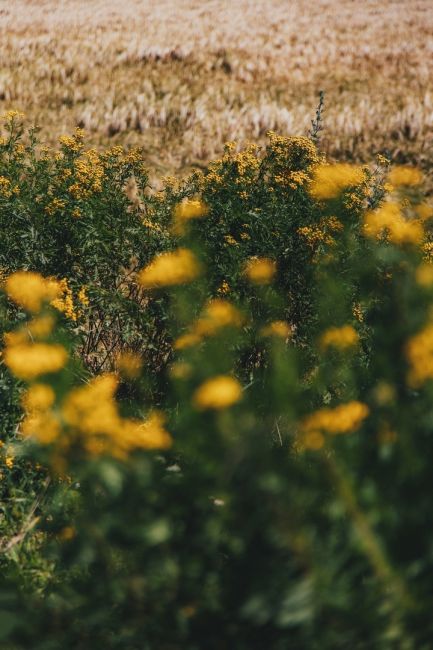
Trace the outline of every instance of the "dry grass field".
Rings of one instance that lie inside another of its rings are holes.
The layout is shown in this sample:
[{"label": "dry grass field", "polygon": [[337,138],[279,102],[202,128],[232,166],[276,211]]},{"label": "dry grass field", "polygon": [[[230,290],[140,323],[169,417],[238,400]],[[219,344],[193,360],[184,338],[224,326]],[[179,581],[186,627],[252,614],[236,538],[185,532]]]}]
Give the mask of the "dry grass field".
[{"label": "dry grass field", "polygon": [[225,140],[262,140],[269,129],[286,134],[306,133],[315,110],[319,89],[326,92],[324,148],[333,156],[366,160],[379,151],[389,150],[395,160],[415,162],[427,169],[433,161],[433,12],[430,0],[235,0],[0,0],[0,110],[18,108],[41,126],[43,138],[51,142],[78,125],[87,129],[92,144],[123,143],[144,146],[149,163],[157,173],[178,172],[204,163],[220,152]]}]

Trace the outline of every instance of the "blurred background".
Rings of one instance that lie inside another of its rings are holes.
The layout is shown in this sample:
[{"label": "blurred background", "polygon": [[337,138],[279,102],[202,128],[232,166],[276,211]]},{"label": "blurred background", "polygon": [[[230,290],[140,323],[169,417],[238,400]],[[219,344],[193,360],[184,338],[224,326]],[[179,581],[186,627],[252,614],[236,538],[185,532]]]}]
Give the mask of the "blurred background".
[{"label": "blurred background", "polygon": [[428,168],[432,158],[433,92],[433,13],[431,0],[265,0],[64,0],[3,0],[0,4],[0,110],[19,109],[42,127],[43,138],[53,143],[59,135],[80,126],[87,130],[95,146],[120,143],[144,146],[149,164],[157,174],[184,172],[218,155],[227,140],[263,140],[268,129],[285,134],[306,134],[315,111],[320,89],[326,92],[324,147],[333,157],[367,161],[377,152],[388,151],[396,162],[410,162]]}]

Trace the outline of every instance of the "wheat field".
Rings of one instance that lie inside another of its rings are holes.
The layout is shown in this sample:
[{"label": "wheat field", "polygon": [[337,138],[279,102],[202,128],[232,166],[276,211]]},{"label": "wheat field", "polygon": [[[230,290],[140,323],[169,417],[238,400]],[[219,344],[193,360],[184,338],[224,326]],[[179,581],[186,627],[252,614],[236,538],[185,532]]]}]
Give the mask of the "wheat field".
[{"label": "wheat field", "polygon": [[326,93],[322,146],[331,156],[368,161],[375,153],[386,151],[398,162],[413,162],[428,170],[432,163],[433,89],[433,14],[430,0],[315,0],[236,0],[158,0],[3,0],[0,4],[0,110],[19,109],[40,126],[43,139],[53,144],[59,136],[81,125],[88,133],[89,141],[96,146],[118,143],[143,146],[150,166],[158,173],[178,173],[203,164],[220,153],[224,141],[263,141],[269,129],[285,134],[306,134],[314,114],[320,88]]}]

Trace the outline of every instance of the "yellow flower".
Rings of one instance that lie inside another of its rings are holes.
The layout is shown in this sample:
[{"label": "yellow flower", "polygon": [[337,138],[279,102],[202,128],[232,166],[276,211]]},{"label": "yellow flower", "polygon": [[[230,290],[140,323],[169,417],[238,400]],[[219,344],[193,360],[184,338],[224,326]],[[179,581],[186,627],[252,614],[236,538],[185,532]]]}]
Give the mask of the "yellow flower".
[{"label": "yellow flower", "polygon": [[388,202],[378,209],[365,215],[364,224],[364,235],[371,237],[382,237],[386,235],[390,241],[396,244],[403,244],[408,243],[413,244],[417,244],[422,241],[424,234],[423,226],[419,221],[413,220],[407,220],[402,213],[399,204]]},{"label": "yellow flower", "polygon": [[433,285],[433,265],[430,263],[421,263],[416,270],[415,278],[416,276],[416,281],[419,285],[424,287],[428,287]]},{"label": "yellow flower", "polygon": [[164,428],[165,417],[159,412],[152,412],[146,421],[123,420],[120,427],[117,442],[121,450],[126,452],[134,448],[139,448],[148,450],[159,449],[169,449],[172,445],[172,437]]},{"label": "yellow flower", "polygon": [[204,312],[193,329],[195,333],[201,336],[205,336],[212,335],[221,328],[229,326],[240,326],[242,323],[242,316],[236,307],[226,300],[222,299],[214,299],[209,301],[205,307]]},{"label": "yellow flower", "polygon": [[433,217],[433,207],[429,204],[425,202],[421,203],[420,203],[414,207],[415,212],[421,221],[426,221]]},{"label": "yellow flower", "polygon": [[315,168],[313,178],[310,187],[310,194],[316,199],[332,199],[337,198],[345,189],[358,186],[364,182],[366,178],[365,173],[361,167],[342,163],[330,165],[326,164],[319,165]]},{"label": "yellow flower", "polygon": [[184,248],[180,248],[173,252],[163,253],[156,257],[152,262],[138,274],[137,278],[139,283],[146,288],[153,288],[183,284],[193,280],[200,274],[200,266],[198,261],[194,254],[189,250]]},{"label": "yellow flower", "polygon": [[355,329],[349,325],[329,328],[321,337],[320,341],[322,348],[335,347],[339,349],[346,349],[357,345],[359,340],[359,336]]},{"label": "yellow flower", "polygon": [[87,295],[87,288],[84,286],[79,290],[78,295],[78,299],[82,306],[86,307],[89,306],[89,299]]},{"label": "yellow flower", "polygon": [[366,405],[358,401],[352,401],[348,403],[340,405],[334,408],[323,408],[307,416],[302,422],[301,427],[303,432],[320,431],[332,434],[342,434],[354,431],[359,428],[363,421],[369,415],[369,410]]},{"label": "yellow flower", "polygon": [[423,179],[422,174],[418,169],[405,166],[397,166],[390,171],[388,176],[388,180],[394,187],[405,186],[415,186],[421,184]]},{"label": "yellow flower", "polygon": [[45,279],[38,273],[26,271],[18,271],[9,276],[6,282],[6,291],[8,295],[14,302],[28,311],[32,312],[36,312],[40,311],[44,303],[52,300],[58,295],[60,290],[59,286],[55,281]]},{"label": "yellow flower", "polygon": [[406,343],[406,355],[409,365],[408,381],[410,385],[417,387],[421,385],[426,381],[433,378],[433,325],[428,325]]},{"label": "yellow flower", "polygon": [[37,383],[31,386],[24,394],[21,401],[23,406],[28,412],[39,411],[43,411],[49,409],[54,404],[55,398],[55,394],[53,388],[47,384]]},{"label": "yellow flower", "polygon": [[268,258],[263,258],[253,257],[248,260],[245,267],[245,274],[250,281],[256,284],[269,284],[275,275],[276,271],[276,265],[274,261]]},{"label": "yellow flower", "polygon": [[195,392],[193,398],[193,403],[196,408],[200,410],[209,409],[219,410],[229,407],[240,400],[242,396],[242,388],[240,384],[235,378],[224,375],[220,375],[205,381]]},{"label": "yellow flower", "polygon": [[137,378],[140,374],[143,364],[142,358],[139,355],[132,352],[122,352],[117,359],[117,368],[123,375],[129,379],[133,379]]},{"label": "yellow flower", "polygon": [[321,449],[325,444],[325,436],[319,431],[306,431],[303,435],[300,441],[301,449],[307,449],[313,451],[317,451]]},{"label": "yellow flower", "polygon": [[176,205],[174,212],[175,220],[179,222],[184,222],[188,221],[192,219],[202,218],[208,214],[208,207],[199,199],[190,199],[186,198],[180,203]]},{"label": "yellow flower", "polygon": [[191,347],[200,343],[203,339],[197,334],[192,332],[190,333],[186,333],[177,338],[174,344],[174,350],[182,350],[186,348]]},{"label": "yellow flower", "polygon": [[106,374],[93,379],[87,384],[74,389],[65,398],[62,408],[62,416],[67,424],[80,432],[90,434],[101,434],[116,435],[120,422],[117,406],[114,397],[118,382],[114,374]]},{"label": "yellow flower", "polygon": [[68,356],[65,348],[59,344],[34,343],[32,344],[20,344],[9,347],[4,351],[4,361],[7,366],[15,376],[26,381],[30,381],[41,375],[57,372],[63,368],[67,361]]},{"label": "yellow flower", "polygon": [[261,330],[261,335],[270,337],[275,336],[284,339],[286,339],[292,335],[292,329],[288,323],[285,321],[278,320],[280,321],[274,321],[270,323]]},{"label": "yellow flower", "polygon": [[63,278],[58,284],[60,289],[60,295],[54,300],[50,304],[59,311],[65,315],[65,316],[73,321],[77,321],[77,313],[75,309],[72,290],[70,289],[67,278]]},{"label": "yellow flower", "polygon": [[118,380],[113,374],[107,374],[93,379],[86,385],[73,389],[66,398],[62,406],[62,417],[73,433],[79,434],[86,450],[93,455],[108,454],[121,459],[125,458],[128,452],[134,449],[166,449],[171,445],[172,441],[170,434],[163,428],[164,418],[161,413],[152,413],[147,420],[143,421],[122,418],[119,413],[118,406],[114,398]]},{"label": "yellow flower", "polygon": [[59,437],[61,430],[59,419],[50,410],[35,410],[28,413],[22,423],[20,431],[23,436],[27,438],[31,437],[41,444],[51,444]]}]

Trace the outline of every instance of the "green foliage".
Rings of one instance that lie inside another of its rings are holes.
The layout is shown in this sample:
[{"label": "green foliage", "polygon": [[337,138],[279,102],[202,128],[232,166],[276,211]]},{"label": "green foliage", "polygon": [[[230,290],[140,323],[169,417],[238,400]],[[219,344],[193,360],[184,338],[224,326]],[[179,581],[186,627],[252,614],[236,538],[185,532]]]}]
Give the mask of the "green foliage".
[{"label": "green foliage", "polygon": [[[366,236],[364,225],[367,211],[385,195],[376,175],[364,170],[363,181],[321,201],[312,197],[311,182],[321,158],[307,138],[283,138],[272,134],[264,152],[251,147],[239,153],[229,144],[222,159],[178,185],[168,179],[162,192],[151,192],[138,153],[85,153],[80,134],[63,141],[61,155],[36,154],[34,142],[18,156],[20,128],[13,119],[3,152],[1,174],[20,190],[2,197],[0,259],[5,275],[22,268],[66,280],[71,293],[50,342],[61,341],[74,356],[61,372],[41,377],[54,391],[59,412],[70,390],[97,373],[115,370],[120,351],[138,352],[144,362],[140,376],[121,375],[116,397],[123,417],[143,417],[156,405],[165,412],[174,443],[169,450],[135,450],[124,456],[90,453],[78,435],[69,442],[67,426],[53,441],[23,439],[19,396],[25,388],[0,365],[4,464],[2,484],[0,626],[2,648],[35,650],[104,648],[124,650],[340,648],[429,648],[431,638],[430,607],[433,538],[428,523],[431,517],[432,391],[428,329],[433,291],[432,273],[422,260],[430,226],[422,225],[422,242],[402,226],[406,238],[396,244],[392,230],[379,237]],[[192,249],[200,260],[203,274],[191,284],[152,289],[141,287],[134,274],[156,256],[180,246]],[[209,409],[196,396],[209,379],[235,375],[242,385],[241,399]],[[240,317],[219,328],[205,320],[209,299],[228,299]],[[395,188],[402,215],[413,225],[421,197],[416,187]],[[258,257],[276,263],[273,281],[254,284],[248,277],[247,264]],[[2,295],[2,328],[7,332],[29,321],[23,310]],[[199,194],[208,211],[195,219],[176,222],[176,205]],[[179,337],[196,332],[201,334],[191,345],[178,345]],[[56,198],[64,203],[55,213],[46,212]],[[88,305],[77,297],[83,286],[87,287]],[[419,346],[416,336],[426,330]]]}]

